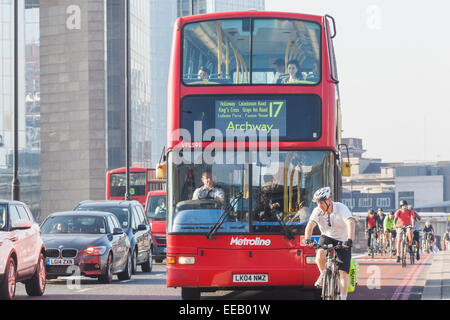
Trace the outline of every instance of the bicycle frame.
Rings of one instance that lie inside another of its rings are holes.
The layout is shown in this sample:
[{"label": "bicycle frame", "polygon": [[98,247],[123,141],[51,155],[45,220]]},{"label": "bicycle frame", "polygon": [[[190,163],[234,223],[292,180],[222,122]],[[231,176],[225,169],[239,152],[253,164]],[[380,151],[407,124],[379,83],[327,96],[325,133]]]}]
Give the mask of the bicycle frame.
[{"label": "bicycle frame", "polygon": [[324,280],[322,288],[322,300],[340,300],[340,274],[338,268],[338,264],[337,255],[335,249],[339,249],[343,247],[340,245],[334,246],[330,245],[326,246],[322,246],[316,245],[316,248],[320,248],[327,251],[326,258],[327,260]]},{"label": "bicycle frame", "polygon": [[408,245],[407,228],[405,227],[401,227],[402,230],[400,236],[399,241],[402,241],[401,248],[401,259],[402,267],[406,267],[406,259],[408,247]]}]

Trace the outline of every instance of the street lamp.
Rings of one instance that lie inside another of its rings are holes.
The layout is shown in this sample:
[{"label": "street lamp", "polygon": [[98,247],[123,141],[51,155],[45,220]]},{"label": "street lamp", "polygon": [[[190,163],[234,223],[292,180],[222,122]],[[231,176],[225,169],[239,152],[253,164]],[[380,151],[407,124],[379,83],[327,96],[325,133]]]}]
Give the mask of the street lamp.
[{"label": "street lamp", "polygon": [[18,106],[19,100],[18,73],[18,45],[19,47],[18,38],[18,2],[14,0],[14,65],[14,142],[13,165],[12,195],[12,200],[20,201],[20,183],[18,175]]},{"label": "street lamp", "polygon": [[352,178],[348,178],[347,181],[349,184],[350,182],[350,188],[351,194],[350,192],[351,204],[351,209],[350,207],[352,214],[353,212],[353,193],[352,195],[353,191],[352,186],[354,180]]},{"label": "street lamp", "polygon": [[125,200],[131,200],[130,189],[130,174],[129,170],[130,164],[130,128],[129,124],[130,120],[131,89],[130,54],[131,56],[130,46],[130,0],[126,0],[125,21],[125,28],[126,30],[125,34],[126,40],[125,38],[126,47],[125,45],[126,73],[125,84],[126,90],[125,113],[125,137],[126,169],[126,185]]},{"label": "street lamp", "polygon": [[367,193],[367,204],[369,209],[373,208],[372,207],[372,206],[368,204],[370,203],[369,198],[370,190],[371,190],[373,189],[369,187],[365,187],[364,189]]}]

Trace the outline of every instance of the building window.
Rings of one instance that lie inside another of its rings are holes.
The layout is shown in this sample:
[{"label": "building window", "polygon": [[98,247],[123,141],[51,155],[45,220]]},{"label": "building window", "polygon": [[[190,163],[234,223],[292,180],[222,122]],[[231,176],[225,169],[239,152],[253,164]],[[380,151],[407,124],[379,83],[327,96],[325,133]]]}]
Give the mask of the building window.
[{"label": "building window", "polygon": [[401,191],[403,192],[398,192],[398,197],[399,201],[404,200],[410,205],[413,207],[414,207],[414,192],[412,191]]},{"label": "building window", "polygon": [[386,208],[390,208],[390,198],[377,198],[377,207]]},{"label": "building window", "polygon": [[[342,199],[342,203],[346,205],[348,208],[353,209],[355,206],[355,199],[353,199],[348,198],[346,199]],[[353,200],[353,204],[352,205],[352,200]]]},{"label": "building window", "polygon": [[364,198],[360,198],[358,201],[358,207],[364,208],[365,207],[369,208],[372,207],[372,199]]}]

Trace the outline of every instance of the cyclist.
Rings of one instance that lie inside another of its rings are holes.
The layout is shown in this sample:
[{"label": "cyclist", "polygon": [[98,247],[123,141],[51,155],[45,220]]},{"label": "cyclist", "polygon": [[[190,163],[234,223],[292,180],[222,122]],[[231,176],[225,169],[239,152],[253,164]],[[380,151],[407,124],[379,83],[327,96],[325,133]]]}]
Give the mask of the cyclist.
[{"label": "cyclist", "polygon": [[[342,243],[343,248],[335,250],[339,260],[340,280],[340,295],[341,300],[346,300],[347,296],[349,281],[349,274],[351,259],[351,249],[353,241],[355,228],[355,222],[350,211],[347,206],[339,202],[333,202],[330,187],[325,187],[315,191],[312,201],[318,204],[312,212],[305,230],[305,238],[306,242],[311,248],[315,245],[311,240],[311,236],[314,228],[318,224],[321,234],[319,244],[320,246],[331,244],[334,246]],[[315,284],[318,288],[322,286],[326,268],[326,251],[318,248],[316,256],[316,263],[320,271],[320,275]]]},{"label": "cyclist", "polygon": [[420,256],[419,252],[420,246],[420,226],[419,222],[421,219],[420,215],[416,212],[414,210],[411,206],[409,206],[409,210],[411,210],[414,215],[415,223],[415,227],[413,233],[413,244],[415,244],[417,249],[416,252],[416,259],[419,260],[420,260]]},{"label": "cyclist", "polygon": [[407,236],[410,252],[412,249],[412,245],[413,237],[412,230],[415,225],[414,217],[412,213],[408,208],[408,204],[406,200],[401,200],[400,205],[401,209],[397,210],[395,214],[395,225],[398,229],[397,228],[397,233],[399,236],[397,243],[397,262],[399,263],[401,259],[400,257],[401,249],[402,242],[400,237],[401,231],[401,227],[407,227]]},{"label": "cyclist", "polygon": [[[394,223],[395,218],[395,214],[392,210],[387,217],[385,217],[383,224],[384,235],[385,235],[384,239],[385,243],[384,244],[385,248],[387,248],[387,242],[389,238],[389,233],[391,234],[392,242],[391,242],[393,247],[394,246],[396,238],[396,231]],[[395,248],[393,248],[393,251],[395,251]]]},{"label": "cyclist", "polygon": [[428,238],[426,238],[427,236],[430,241],[430,248],[433,244],[434,240],[434,231],[433,227],[430,222],[431,221],[426,221],[425,226],[423,230],[424,238],[424,240]]},{"label": "cyclist", "polygon": [[378,239],[378,235],[376,231],[377,227],[379,224],[379,218],[376,214],[374,210],[370,209],[369,208],[367,218],[366,216],[365,232],[368,237],[368,243],[367,241],[368,249],[368,253],[371,254],[371,250],[370,246],[372,238],[375,234],[376,239]]},{"label": "cyclist", "polygon": [[386,216],[385,215],[382,208],[378,208],[377,213],[378,218],[377,225],[377,239],[379,244],[379,248],[381,248],[384,243],[385,245],[384,240],[383,223]]},{"label": "cyclist", "polygon": [[450,242],[450,228],[447,228],[447,230],[445,234],[444,235],[445,250],[449,250]]}]

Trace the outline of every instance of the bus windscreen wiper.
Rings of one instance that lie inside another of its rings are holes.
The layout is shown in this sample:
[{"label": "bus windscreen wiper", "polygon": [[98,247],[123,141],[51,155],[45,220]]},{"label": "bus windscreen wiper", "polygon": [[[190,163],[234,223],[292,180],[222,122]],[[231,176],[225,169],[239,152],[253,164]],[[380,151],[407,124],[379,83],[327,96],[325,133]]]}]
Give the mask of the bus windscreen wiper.
[{"label": "bus windscreen wiper", "polygon": [[275,214],[276,217],[288,240],[294,240],[295,238],[291,231],[286,224],[279,216],[278,214]]},{"label": "bus windscreen wiper", "polygon": [[243,194],[242,192],[239,192],[235,199],[234,199],[232,204],[229,203],[225,206],[224,211],[217,221],[211,229],[206,235],[207,239],[211,240],[214,235],[224,222],[226,217],[230,214],[231,208],[235,206],[240,199],[242,198]]}]

